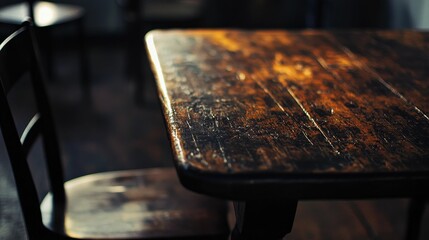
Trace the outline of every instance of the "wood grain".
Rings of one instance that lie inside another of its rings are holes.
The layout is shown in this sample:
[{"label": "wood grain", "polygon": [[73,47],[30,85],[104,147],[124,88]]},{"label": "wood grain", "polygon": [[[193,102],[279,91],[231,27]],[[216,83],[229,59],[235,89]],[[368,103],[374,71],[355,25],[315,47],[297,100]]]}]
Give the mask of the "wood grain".
[{"label": "wood grain", "polygon": [[391,32],[260,31],[214,30],[199,30],[154,31],[145,36],[178,166],[183,176],[188,173],[221,175],[233,181],[237,178],[255,179],[259,177],[272,179],[274,175],[279,176],[277,180],[292,176],[326,176],[334,178],[339,175],[345,177],[366,175],[386,177],[409,175],[423,177],[426,185],[429,167],[429,80],[429,34],[411,31]]}]

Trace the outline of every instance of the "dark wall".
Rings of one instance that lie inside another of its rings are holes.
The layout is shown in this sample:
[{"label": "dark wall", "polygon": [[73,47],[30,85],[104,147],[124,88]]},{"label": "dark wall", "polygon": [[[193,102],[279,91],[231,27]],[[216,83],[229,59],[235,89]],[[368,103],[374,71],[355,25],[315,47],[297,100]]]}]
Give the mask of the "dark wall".
[{"label": "dark wall", "polygon": [[307,5],[306,1],[300,1],[250,0],[212,0],[207,2],[206,15],[207,25],[215,27],[229,27],[252,28],[300,28],[305,27]]},{"label": "dark wall", "polygon": [[[303,28],[307,26],[307,14],[311,11],[307,2],[313,0],[202,0],[204,3],[198,18],[198,27],[228,27],[251,28]],[[322,0],[322,26],[330,28],[385,28],[390,26],[390,0]],[[120,0],[56,0],[56,2],[61,2],[81,5],[86,8],[87,13],[86,22],[89,33],[94,35],[107,34],[120,34],[124,32],[123,9],[117,4]],[[172,22],[159,22],[160,26],[185,27],[188,25],[193,28],[194,21],[190,25],[187,21],[180,22],[175,19],[175,14],[181,14],[173,11],[168,13],[171,16]],[[181,1],[179,0],[122,0],[123,1],[142,1],[149,5],[156,3],[174,1]],[[151,27],[158,27],[152,23]],[[140,8],[139,12],[144,12]],[[148,16],[148,11],[144,13]]]},{"label": "dark wall", "polygon": [[[315,2],[319,0],[182,0],[188,3],[201,1],[205,3],[200,7],[198,16],[191,21],[176,20],[175,17],[180,9],[169,9],[164,16],[171,17],[171,21],[145,22],[145,26],[152,28],[161,27],[217,27],[246,28],[301,28],[308,27],[308,13],[311,12],[309,2]],[[392,26],[411,27],[410,23],[401,23],[396,17],[408,9],[398,8],[408,2],[406,1],[401,5],[396,3],[402,0],[320,0],[323,4],[321,8],[322,19],[321,23],[322,27],[331,28],[387,28]],[[181,0],[52,0],[50,1],[81,5],[86,9],[86,29],[89,36],[102,36],[121,35],[125,32],[124,13],[118,2],[135,1],[140,1],[150,5],[157,4],[161,6],[165,3]],[[11,3],[22,2],[19,0],[1,0],[0,7]],[[145,12],[145,15],[157,15],[149,9],[138,9],[137,12]],[[0,34],[11,31],[0,27]]]},{"label": "dark wall", "polygon": [[390,0],[350,0],[346,1],[340,0],[325,0],[325,4],[323,12],[324,17],[323,24],[325,27],[332,28],[386,28],[390,27]]}]

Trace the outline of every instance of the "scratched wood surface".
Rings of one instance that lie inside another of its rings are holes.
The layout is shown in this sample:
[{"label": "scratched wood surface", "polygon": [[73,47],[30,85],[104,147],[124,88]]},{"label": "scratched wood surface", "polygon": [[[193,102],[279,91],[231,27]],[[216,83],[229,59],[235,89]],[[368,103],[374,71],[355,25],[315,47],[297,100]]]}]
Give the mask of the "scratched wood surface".
[{"label": "scratched wood surface", "polygon": [[153,31],[146,36],[146,42],[157,84],[179,172],[183,176],[188,172],[221,175],[233,182],[236,177],[281,176],[277,179],[289,176],[356,176],[360,175],[381,176],[419,176],[428,184],[429,167],[429,33],[409,31],[337,32],[299,31],[172,30],[168,31]]}]

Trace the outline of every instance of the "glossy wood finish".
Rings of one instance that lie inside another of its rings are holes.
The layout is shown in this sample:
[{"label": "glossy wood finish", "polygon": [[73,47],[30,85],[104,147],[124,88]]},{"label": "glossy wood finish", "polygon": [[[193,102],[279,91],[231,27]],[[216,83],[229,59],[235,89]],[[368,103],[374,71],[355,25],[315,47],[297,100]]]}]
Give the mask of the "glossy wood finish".
[{"label": "glossy wood finish", "polygon": [[195,191],[227,198],[244,200],[273,197],[285,197],[291,199],[405,196],[428,194],[420,190],[429,188],[429,51],[429,33],[413,31],[340,31],[336,32],[316,31],[276,31],[200,30],[154,31],[145,36],[176,160],[178,172],[185,186]]},{"label": "glossy wood finish", "polygon": [[56,232],[76,238],[97,239],[163,238],[167,239],[193,236],[197,236],[203,239],[226,238],[228,231],[226,220],[226,203],[188,191],[178,181],[175,170],[171,168],[153,169],[101,173],[83,176],[65,183],[68,202],[60,218],[54,219],[58,214],[53,212],[52,198],[50,194],[45,197],[41,205],[44,225]]},{"label": "glossy wood finish", "polygon": [[[40,239],[52,240],[65,239],[123,239],[148,238],[181,239],[185,238],[196,239],[225,239],[229,233],[226,221],[226,209],[225,202],[189,192],[181,186],[173,169],[149,169],[134,171],[100,173],[79,178],[63,184],[62,160],[51,110],[44,84],[44,75],[40,63],[37,46],[33,32],[32,23],[28,20],[0,45],[0,118],[0,126],[11,164],[29,240]],[[34,94],[32,101],[36,103],[36,113],[27,125],[23,133],[19,134],[8,100],[8,94],[18,81],[29,80]],[[43,149],[51,191],[42,203],[43,217],[40,207],[35,182],[27,159],[29,151],[39,137],[43,142]]]}]

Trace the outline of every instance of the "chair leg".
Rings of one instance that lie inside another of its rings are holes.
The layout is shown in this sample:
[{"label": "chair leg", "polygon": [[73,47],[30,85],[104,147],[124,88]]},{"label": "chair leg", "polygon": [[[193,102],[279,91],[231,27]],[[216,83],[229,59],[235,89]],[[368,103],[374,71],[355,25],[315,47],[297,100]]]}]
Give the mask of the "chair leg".
[{"label": "chair leg", "polygon": [[84,99],[90,101],[91,99],[90,79],[89,76],[89,67],[88,54],[86,44],[86,40],[84,28],[84,18],[80,18],[77,23],[78,27],[79,49],[80,67],[81,75],[81,80],[82,94]]},{"label": "chair leg", "polygon": [[142,40],[145,32],[143,28],[144,24],[143,19],[141,14],[143,5],[142,6],[142,1],[125,1],[124,10],[124,16],[127,36],[126,59],[126,74],[129,79],[133,82],[135,90],[134,91],[134,98],[137,105],[141,105],[144,104],[144,95],[143,97],[144,89],[144,74],[148,65],[144,46]]},{"label": "chair leg", "polygon": [[47,28],[39,28],[35,27],[35,33],[40,41],[39,42],[38,41],[41,52],[41,58],[42,64],[47,75],[48,79],[51,83],[55,81],[54,76],[54,72],[55,66],[54,68],[53,52],[53,48],[52,33],[51,29]]},{"label": "chair leg", "polygon": [[405,239],[410,240],[417,240],[419,237],[420,228],[421,222],[425,207],[426,202],[426,198],[412,198],[410,201],[408,209],[408,213],[407,226]]},{"label": "chair leg", "polygon": [[134,92],[135,100],[136,104],[144,104],[144,80],[146,73],[147,68],[145,67],[149,65],[149,63],[143,58],[146,56],[146,52],[144,47],[143,46],[141,43],[136,45],[139,46],[136,48],[138,52],[137,52],[135,57],[136,61],[134,78],[135,84],[135,94]]},{"label": "chair leg", "polygon": [[324,0],[307,0],[308,7],[307,11],[306,20],[306,27],[311,28],[321,28],[323,24],[323,18],[324,4]]},{"label": "chair leg", "polygon": [[55,81],[54,71],[55,67],[54,66],[54,62],[53,58],[54,56],[52,46],[52,39],[53,39],[52,35],[52,31],[49,29],[47,29],[45,35],[46,33],[46,40],[45,38],[47,44],[45,44],[46,58],[48,73],[49,78],[51,81]]}]

